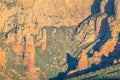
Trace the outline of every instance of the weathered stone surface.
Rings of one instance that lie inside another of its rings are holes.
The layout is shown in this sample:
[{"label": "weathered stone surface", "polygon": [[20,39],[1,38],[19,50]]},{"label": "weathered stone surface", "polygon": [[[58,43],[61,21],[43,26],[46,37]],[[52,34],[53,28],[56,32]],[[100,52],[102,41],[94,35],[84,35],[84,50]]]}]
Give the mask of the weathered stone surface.
[{"label": "weathered stone surface", "polygon": [[18,54],[20,54],[24,52],[24,44],[20,43],[16,43],[14,44],[13,42],[12,47],[13,51]]},{"label": "weathered stone surface", "polygon": [[102,55],[107,56],[108,58],[109,53],[113,52],[114,48],[115,50],[116,42],[106,42],[102,47],[99,53]]},{"label": "weathered stone surface", "polygon": [[41,40],[39,41],[34,45],[36,46],[40,46],[42,51],[45,51],[47,46],[46,42],[47,40],[47,36],[46,29],[42,29],[39,34],[37,38]]},{"label": "weathered stone surface", "polygon": [[15,36],[15,34],[13,33],[9,33],[7,36],[7,40],[3,42],[6,44],[11,44],[15,42],[16,41]]},{"label": "weathered stone surface", "polygon": [[[65,66],[60,66],[63,64],[67,61],[69,65],[68,64],[68,68],[71,67],[71,63],[66,58],[66,53],[72,54],[75,58],[69,57],[74,60],[79,54],[80,52],[80,59],[76,68],[76,69],[69,72],[68,75],[71,74],[76,73],[74,72],[85,70],[91,66],[91,64],[96,64],[96,65],[102,62],[102,56],[109,58],[110,54],[115,55],[113,54],[117,54],[115,50],[119,51],[119,46],[116,50],[116,46],[119,41],[120,25],[120,20],[119,22],[120,17],[119,12],[120,12],[119,7],[119,0],[115,0],[115,8],[116,14],[111,16],[112,15],[106,16],[110,13],[107,13],[114,10],[110,10],[112,9],[106,11],[106,6],[112,4],[107,0],[52,0],[54,1],[46,0],[1,0],[0,3],[0,12],[1,10],[0,17],[0,32],[5,32],[6,36],[5,34],[6,39],[4,42],[2,47],[9,51],[10,50],[10,54],[18,57],[18,55],[20,60],[14,60],[17,61],[15,62],[20,61],[19,63],[24,63],[29,69],[27,76],[31,79],[39,80],[39,74],[37,74],[36,67],[34,66],[42,67],[44,73],[42,73],[42,70],[40,75],[45,73],[45,75],[47,75],[46,79],[51,77],[55,77],[56,73],[67,70],[66,63]],[[4,68],[5,64],[5,60],[6,55],[2,54],[5,53],[3,49],[1,47],[0,52],[0,63]],[[115,59],[112,60],[114,64],[118,63],[119,62],[119,58]],[[73,26],[75,26],[78,25],[76,29],[76,31]],[[98,50],[94,49],[97,45]],[[90,54],[89,59],[88,57],[88,53]],[[95,41],[100,40],[99,43]],[[111,34],[109,38],[109,35],[106,34]],[[113,13],[115,12],[112,12],[109,14]],[[113,0],[110,1],[114,2]],[[110,29],[110,31],[107,30]],[[65,27],[60,27],[63,26]],[[68,27],[71,26],[73,27]]]},{"label": "weathered stone surface", "polygon": [[24,60],[24,64],[25,64],[29,67],[33,67],[35,63],[35,48],[33,38],[31,35],[32,34],[27,33],[29,34],[26,34],[26,38],[25,49],[24,56],[25,54]]},{"label": "weathered stone surface", "polygon": [[78,64],[77,69],[81,71],[87,69],[88,67],[88,58],[86,52],[83,50],[81,54],[80,60],[79,60]]},{"label": "weathered stone surface", "polygon": [[[53,0],[52,2],[48,0],[23,0],[15,1],[17,0],[13,0],[9,1],[0,1],[0,5],[2,6],[1,11],[1,16],[0,20],[1,24],[0,23],[1,29],[2,31],[7,32],[12,28],[16,26],[14,25],[30,26],[31,31],[36,34],[37,29],[34,27],[38,27],[40,28],[44,26],[57,26],[59,27],[64,25],[67,26],[72,26],[76,25],[85,18],[89,16],[91,13],[91,12],[90,8],[93,3],[93,0],[86,0],[88,1],[80,0],[75,0],[77,1],[69,0]],[[9,5],[6,4],[11,4],[11,6]],[[39,6],[40,5],[42,6]],[[74,15],[75,14],[77,15]]]}]

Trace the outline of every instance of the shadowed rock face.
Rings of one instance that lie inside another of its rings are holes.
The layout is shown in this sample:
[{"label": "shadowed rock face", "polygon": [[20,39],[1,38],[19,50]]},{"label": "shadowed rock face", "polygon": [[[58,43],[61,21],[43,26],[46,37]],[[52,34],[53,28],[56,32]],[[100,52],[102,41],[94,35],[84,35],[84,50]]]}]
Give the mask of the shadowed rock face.
[{"label": "shadowed rock face", "polygon": [[[119,8],[118,10],[119,6],[116,4],[119,4],[119,0],[102,0],[104,1],[100,0],[95,0],[93,5],[92,6],[92,15],[94,15],[93,18],[92,20],[92,16],[91,16],[87,18],[77,26],[76,30],[77,34],[76,36],[78,35],[82,35],[77,37],[79,38],[84,39],[82,43],[81,44],[86,42],[86,40],[85,38],[87,37],[81,38],[85,32],[84,31],[88,32],[87,31],[87,30],[90,26],[89,27],[89,22],[92,21],[94,22],[93,29],[97,28],[96,29],[95,32],[97,32],[95,33],[99,35],[94,35],[97,37],[93,38],[90,34],[89,37],[90,37],[94,40],[93,41],[96,39],[100,39],[100,41],[93,47],[90,48],[93,49],[93,55],[92,55],[87,59],[89,60],[86,60],[85,56],[83,60],[83,58],[80,58],[78,65],[80,69],[78,70],[78,68],[74,69],[76,70],[72,70],[68,73],[70,73],[70,76],[67,77],[73,76],[71,74],[72,73],[74,75],[78,73],[79,74],[81,74],[82,72],[83,71],[87,71],[86,66],[84,66],[89,63],[90,64],[88,69],[89,71],[89,68],[95,68],[91,65],[96,65],[97,68],[102,68],[113,64],[117,64],[118,63],[120,58],[119,55],[118,45],[119,41],[120,26],[119,13]],[[107,14],[106,15],[105,17],[101,17],[100,16],[100,13],[103,16],[103,13]],[[95,14],[96,15],[98,16],[95,21],[94,18],[96,17]],[[86,50],[89,49],[89,45],[88,47],[84,49]],[[88,51],[86,54],[92,53]],[[81,57],[82,57],[83,52],[81,52]],[[81,73],[78,72],[80,70],[81,72]],[[85,25],[86,25],[86,29],[85,27],[84,24]],[[87,40],[90,41],[88,38]],[[99,22],[97,22],[98,19]],[[95,11],[93,10],[96,9]],[[81,62],[84,61],[83,63]],[[98,7],[97,5],[98,3]],[[97,14],[99,14],[99,15],[97,15]],[[116,19],[115,17],[116,15]],[[82,27],[83,25],[84,27]],[[85,65],[83,65],[84,63]],[[85,68],[86,70],[84,70]],[[86,24],[87,23],[87,26]]]},{"label": "shadowed rock face", "polygon": [[[40,79],[46,80],[52,78],[49,80],[61,80],[68,74],[73,74],[79,71],[83,71],[93,66],[91,65],[95,65],[99,68],[103,68],[100,66],[107,66],[114,63],[115,64],[120,63],[120,58],[118,52],[119,52],[120,32],[120,17],[119,13],[120,5],[119,7],[120,1],[118,0],[51,0],[53,1],[47,0],[0,0],[0,29],[0,65],[12,72],[14,71],[15,74],[26,80],[26,76],[33,80]],[[5,77],[8,75],[4,73]],[[109,62],[110,64],[104,65]],[[27,72],[21,72],[25,70]]]}]

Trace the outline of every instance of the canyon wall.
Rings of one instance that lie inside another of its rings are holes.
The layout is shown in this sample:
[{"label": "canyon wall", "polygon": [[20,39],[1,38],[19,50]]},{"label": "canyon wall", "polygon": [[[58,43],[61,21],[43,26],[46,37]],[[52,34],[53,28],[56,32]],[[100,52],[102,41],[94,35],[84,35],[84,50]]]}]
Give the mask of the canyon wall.
[{"label": "canyon wall", "polygon": [[[51,0],[53,1],[47,0],[0,0],[0,34],[1,40],[0,47],[0,65],[5,68],[9,68],[8,64],[19,64],[15,66],[17,66],[22,64],[28,68],[28,70],[25,74],[32,79],[37,79],[43,77],[46,79],[54,77],[59,73],[66,72],[62,74],[72,74],[78,71],[82,71],[90,68],[92,64],[98,65],[102,63],[103,59],[102,58],[103,56],[107,58],[107,60],[112,59],[111,63],[117,64],[120,60],[119,58],[112,55],[118,55],[119,49],[120,19],[120,5],[119,7],[120,1],[118,0]],[[11,71],[14,69],[14,66],[12,65]],[[13,60],[13,61],[15,62],[5,63]],[[71,56],[67,57],[69,56],[65,54],[70,54]],[[14,60],[19,59],[18,61],[14,61]],[[78,62],[76,66],[77,60]],[[108,58],[111,57],[113,58]],[[68,72],[71,71],[73,72]]]},{"label": "canyon wall", "polygon": [[63,26],[75,26],[85,18],[89,16],[91,13],[91,5],[93,4],[93,0],[86,0],[88,1],[80,0],[74,0],[76,1],[70,0],[53,0],[52,2],[48,0],[15,0],[11,0],[9,1],[5,0],[1,0],[0,3],[2,13],[1,11],[0,16],[1,14],[0,23],[1,21],[0,28],[1,28],[0,30],[6,32],[15,27],[15,26],[28,27],[26,28],[30,27],[31,28],[26,30],[28,31],[29,30],[35,34],[37,33],[39,28],[46,26],[58,26],[56,27]]}]

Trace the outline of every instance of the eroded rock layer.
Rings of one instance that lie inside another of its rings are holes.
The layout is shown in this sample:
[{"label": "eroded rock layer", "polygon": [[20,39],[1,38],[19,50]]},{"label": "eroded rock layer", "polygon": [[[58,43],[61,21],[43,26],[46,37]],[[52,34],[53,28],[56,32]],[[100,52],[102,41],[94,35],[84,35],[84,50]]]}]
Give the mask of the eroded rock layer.
[{"label": "eroded rock layer", "polygon": [[[86,70],[90,68],[94,65],[98,68],[104,67],[108,66],[112,64],[116,64],[120,62],[120,54],[119,56],[120,48],[120,0],[51,0],[53,1],[47,0],[0,0],[0,37],[0,74],[5,76],[9,79],[18,80],[18,79],[27,80],[28,77],[32,80],[39,80],[37,79],[46,80],[50,79],[57,80],[62,80],[66,75],[68,76],[77,72]],[[106,65],[104,64],[109,63]]]}]

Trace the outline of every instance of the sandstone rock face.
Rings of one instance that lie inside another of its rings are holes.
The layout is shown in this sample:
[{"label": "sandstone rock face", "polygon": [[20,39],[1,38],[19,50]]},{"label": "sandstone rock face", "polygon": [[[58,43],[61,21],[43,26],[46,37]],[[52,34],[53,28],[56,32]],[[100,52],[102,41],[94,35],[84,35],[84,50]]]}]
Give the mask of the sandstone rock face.
[{"label": "sandstone rock face", "polygon": [[92,42],[98,38],[96,37],[98,37],[101,25],[101,22],[106,18],[106,14],[102,14],[98,16],[97,15],[94,17],[90,17],[84,21],[80,23],[79,24],[79,25],[76,29],[75,41],[76,40],[78,42],[79,46],[82,46],[91,42]]},{"label": "sandstone rock face", "polygon": [[[91,13],[91,12],[90,8],[93,3],[93,0],[85,0],[87,1],[81,0],[75,0],[77,1],[69,0],[61,0],[63,1],[57,0],[53,0],[52,2],[48,0],[23,0],[15,1],[17,0],[12,0],[10,1],[0,1],[0,5],[2,6],[1,11],[2,11],[0,20],[1,24],[0,23],[1,29],[2,31],[6,32],[17,25],[22,26],[30,26],[30,29],[35,35],[39,28],[40,28],[44,26],[64,26],[62,25],[68,26],[72,26],[76,25],[85,18],[89,16]],[[6,4],[11,4],[11,6],[9,5]],[[40,5],[42,6],[39,6]],[[75,14],[77,15],[74,15]]]},{"label": "sandstone rock face", "polygon": [[[82,71],[88,69],[91,65],[92,64],[98,65],[102,62],[103,62],[102,56],[104,56],[108,59],[112,56],[110,55],[118,54],[119,50],[119,47],[116,48],[116,47],[120,41],[119,37],[120,33],[120,14],[119,16],[120,10],[120,1],[118,0],[64,0],[51,0],[53,1],[47,0],[0,0],[0,37],[2,37],[1,34],[5,34],[5,39],[0,39],[0,45],[2,45],[2,48],[0,48],[0,65],[4,67],[6,66],[6,57],[5,53],[18,57],[15,61],[19,63],[22,63],[30,69],[27,73],[27,77],[28,77],[32,80],[37,80],[44,75],[47,75],[45,80],[47,80],[47,78],[55,77],[57,73],[61,72],[62,69],[63,73],[67,68],[65,63],[65,66],[61,65],[63,64],[67,61],[66,57],[66,53],[72,54],[75,58],[69,57],[74,60],[78,55],[81,55],[77,66],[75,70],[70,71],[67,75],[72,74],[78,71]],[[115,15],[111,14],[113,10],[110,10],[113,8],[109,8],[106,13],[106,6],[112,4],[110,1],[114,2],[115,1]],[[116,59],[112,59],[113,64],[116,64],[120,62],[119,58],[114,58]],[[43,74],[42,71],[39,74],[40,68],[41,66],[43,70]],[[3,48],[5,48],[8,52],[4,52]],[[69,63],[68,67],[71,67],[71,63]],[[91,54],[89,58],[87,54]],[[36,66],[40,67],[37,70]],[[110,12],[110,16],[108,12]],[[74,27],[72,26],[76,26],[76,28]],[[17,75],[17,71],[15,71],[16,73]],[[1,42],[3,41],[4,43]]]},{"label": "sandstone rock face", "polygon": [[43,28],[39,33],[37,37],[38,40],[39,38],[39,41],[34,45],[36,46],[40,46],[42,51],[45,51],[47,46],[46,42],[47,40],[47,36],[46,29]]},{"label": "sandstone rock face", "polygon": [[108,58],[109,53],[113,52],[114,48],[115,50],[116,43],[114,42],[106,42],[102,47],[100,51],[100,54],[103,55],[107,56]]},{"label": "sandstone rock face", "polygon": [[[119,38],[120,33],[120,29],[119,10],[120,12],[119,7],[119,0],[115,0],[115,5],[116,6],[112,9],[115,9],[116,13],[116,15],[115,13],[116,19],[113,14],[110,14],[115,12],[110,12],[114,10],[107,10],[107,8],[105,8],[113,3],[109,3],[114,1],[110,0],[112,1],[106,0],[102,0],[100,3],[100,13],[98,12],[100,14],[94,14],[94,17],[91,16],[86,19],[78,25],[76,30],[77,34],[76,36],[76,40],[78,40],[80,46],[83,45],[85,45],[85,42],[86,44],[88,39],[88,43],[89,43],[97,39],[98,38],[100,38],[100,43],[102,44],[97,43],[95,47],[94,47],[95,49],[92,50],[94,50],[92,57],[90,57],[86,63],[85,60],[84,62],[85,58],[83,60],[83,62],[81,58],[78,65],[82,68],[80,69],[85,70],[85,66],[83,67],[82,65],[80,66],[80,64],[85,64],[88,63],[90,64],[87,68],[86,66],[86,70],[90,65],[91,67],[91,64],[101,65],[101,66],[104,65],[104,61],[105,63],[107,60],[109,64],[110,60],[112,62],[110,63],[117,64],[119,59],[117,57],[117,59],[113,56],[118,55],[119,57],[119,51],[118,47],[117,47],[120,40],[119,41],[120,36]],[[85,36],[83,35],[88,32],[94,32],[91,34],[89,34]],[[99,50],[96,51],[96,48],[97,46],[99,47]],[[109,30],[109,32],[106,32],[105,34],[105,29]],[[92,38],[91,39],[87,38],[88,35]],[[105,60],[101,57],[105,56],[106,59]],[[83,51],[81,54],[81,56],[82,58],[82,54],[86,52]],[[89,29],[93,29],[93,31],[88,31],[86,30],[91,30]],[[92,35],[94,34],[96,34],[94,38]],[[72,70],[74,71],[70,71],[74,73],[75,70]],[[108,25],[105,25],[106,24],[108,23]],[[96,3],[98,3],[97,0]],[[108,26],[107,27],[107,28],[104,27]],[[91,22],[91,26],[90,24]],[[95,1],[94,2],[95,4]],[[105,24],[104,23],[105,21]],[[95,25],[92,25],[93,24]],[[84,42],[81,42],[82,41]],[[102,63],[103,61],[103,64]]]},{"label": "sandstone rock face", "polygon": [[[83,20],[83,18],[86,18],[91,13],[89,7],[92,5],[93,1],[94,0],[88,1],[90,0],[86,0],[90,3],[87,4],[84,0],[78,0],[74,1],[70,0],[61,0],[63,1],[56,0],[52,1],[52,2],[48,0],[42,1],[36,0],[34,5],[34,9],[35,15],[38,21],[38,23],[39,21],[41,25],[45,25],[58,26],[64,25],[68,26],[71,25],[75,25],[79,23],[77,22]],[[83,13],[81,10],[81,5],[82,6],[84,6],[84,8],[82,8],[82,10],[86,10],[87,11]],[[39,12],[41,17],[42,18],[37,18],[38,14]],[[41,7],[39,6],[40,4],[41,6]],[[77,13],[76,14],[76,15],[73,14]],[[83,14],[85,15],[82,15]]]},{"label": "sandstone rock face", "polygon": [[28,73],[27,72],[27,77],[28,77],[32,80],[39,80],[40,78],[38,73],[36,73],[40,71],[40,69],[39,68],[31,67]]},{"label": "sandstone rock face", "polygon": [[100,57],[100,52],[99,54],[96,50],[94,53],[94,57]]},{"label": "sandstone rock face", "polygon": [[78,64],[77,69],[81,71],[87,69],[88,67],[88,58],[86,52],[83,50],[81,54],[80,60],[79,60]]},{"label": "sandstone rock face", "polygon": [[15,36],[15,34],[13,33],[11,33],[7,35],[8,37],[6,42],[5,40],[5,44],[14,43],[16,41]]},{"label": "sandstone rock face", "polygon": [[35,58],[34,60],[35,56],[35,49],[33,39],[33,38],[29,33],[27,34],[26,35],[26,40],[25,49],[24,56],[25,54],[24,60],[24,64],[25,64],[29,67],[33,67],[35,63]]},{"label": "sandstone rock face", "polygon": [[16,44],[12,44],[12,48],[13,50],[16,54],[20,54],[24,52],[24,44],[20,43],[14,43]]}]

